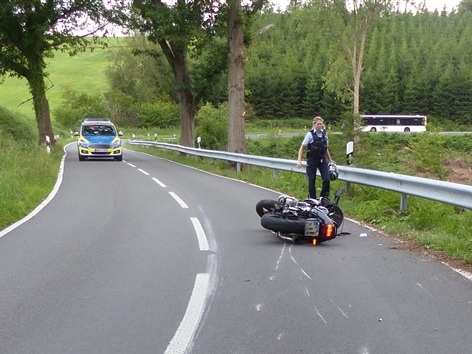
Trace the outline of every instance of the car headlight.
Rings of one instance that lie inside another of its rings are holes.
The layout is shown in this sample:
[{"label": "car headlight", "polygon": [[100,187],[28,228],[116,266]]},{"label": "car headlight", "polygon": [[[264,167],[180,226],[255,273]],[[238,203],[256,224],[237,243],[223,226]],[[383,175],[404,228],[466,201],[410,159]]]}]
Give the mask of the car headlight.
[{"label": "car headlight", "polygon": [[90,143],[84,141],[80,141],[79,139],[78,144],[79,147],[88,148],[90,147]]},{"label": "car headlight", "polygon": [[118,140],[113,142],[112,141],[111,146],[113,148],[117,148],[121,146],[121,140]]}]

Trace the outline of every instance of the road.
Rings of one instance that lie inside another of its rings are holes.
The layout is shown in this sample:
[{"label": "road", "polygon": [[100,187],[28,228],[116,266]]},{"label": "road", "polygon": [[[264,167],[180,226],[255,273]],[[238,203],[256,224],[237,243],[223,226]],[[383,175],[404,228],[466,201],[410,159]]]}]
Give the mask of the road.
[{"label": "road", "polygon": [[54,197],[40,212],[8,233],[0,233],[0,353],[9,353],[382,353],[469,353],[472,346],[472,282],[452,269],[420,254],[400,250],[395,240],[346,220],[343,231],[350,234],[316,246],[285,244],[261,227],[254,209],[257,200],[278,197],[277,193],[241,182],[217,176],[144,154],[125,150],[124,161],[78,161],[73,146],[68,146],[62,181]]}]

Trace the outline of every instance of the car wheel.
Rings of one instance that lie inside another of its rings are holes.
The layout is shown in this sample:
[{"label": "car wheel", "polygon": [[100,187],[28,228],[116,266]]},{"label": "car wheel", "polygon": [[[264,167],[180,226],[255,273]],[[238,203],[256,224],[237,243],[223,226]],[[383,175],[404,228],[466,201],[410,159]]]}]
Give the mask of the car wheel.
[{"label": "car wheel", "polygon": [[117,161],[122,161],[122,157],[123,158],[121,154],[120,156],[116,156],[115,159]]}]

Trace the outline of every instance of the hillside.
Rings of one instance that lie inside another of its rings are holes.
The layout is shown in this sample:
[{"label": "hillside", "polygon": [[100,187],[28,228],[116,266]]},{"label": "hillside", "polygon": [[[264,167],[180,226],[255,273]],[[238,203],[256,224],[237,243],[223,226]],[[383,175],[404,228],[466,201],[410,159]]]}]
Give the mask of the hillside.
[{"label": "hillside", "polygon": [[[46,84],[49,88],[47,94],[53,119],[53,111],[60,105],[62,92],[67,88],[80,91],[85,91],[90,94],[98,94],[108,89],[108,84],[106,80],[105,71],[108,65],[107,52],[111,49],[94,49],[94,50],[81,53],[71,58],[68,53],[56,52],[54,58],[49,59],[48,66],[46,70],[50,75],[46,80]],[[26,79],[6,77],[4,82],[0,86],[0,105],[11,111],[16,112],[33,118],[34,116],[29,90]],[[110,48],[112,48],[120,43],[124,39],[116,38],[110,38]]]}]

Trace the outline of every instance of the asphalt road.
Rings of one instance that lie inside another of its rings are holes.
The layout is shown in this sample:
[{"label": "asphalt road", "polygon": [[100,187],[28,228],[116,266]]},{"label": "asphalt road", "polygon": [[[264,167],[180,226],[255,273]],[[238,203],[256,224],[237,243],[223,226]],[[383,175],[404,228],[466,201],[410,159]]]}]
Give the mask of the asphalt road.
[{"label": "asphalt road", "polygon": [[216,176],[144,154],[125,151],[124,161],[78,161],[74,147],[69,145],[61,184],[52,200],[31,219],[7,233],[0,232],[0,353],[337,353],[469,353],[472,346],[472,282],[449,267],[416,253],[399,250],[395,240],[347,220],[343,231],[350,233],[318,246],[286,244],[261,227],[254,206],[258,200],[278,197],[277,193],[244,183]]}]

